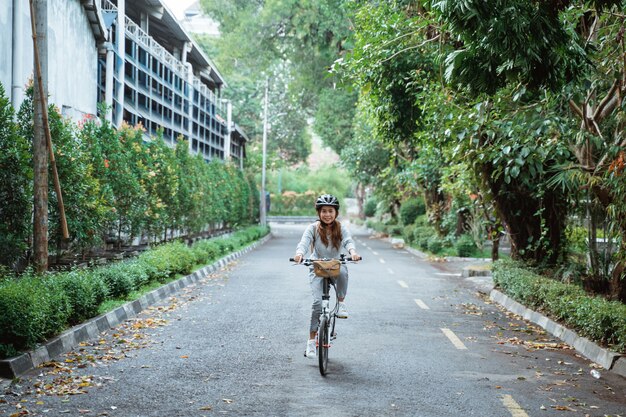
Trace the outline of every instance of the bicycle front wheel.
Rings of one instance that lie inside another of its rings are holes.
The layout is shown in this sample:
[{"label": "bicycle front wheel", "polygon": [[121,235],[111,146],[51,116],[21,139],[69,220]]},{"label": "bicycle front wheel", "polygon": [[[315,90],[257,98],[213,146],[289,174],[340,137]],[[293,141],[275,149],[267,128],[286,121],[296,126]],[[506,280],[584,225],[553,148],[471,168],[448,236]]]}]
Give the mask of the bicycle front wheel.
[{"label": "bicycle front wheel", "polygon": [[330,346],[330,335],[328,317],[322,317],[320,321],[319,329],[318,334],[318,349],[319,369],[322,376],[325,376],[327,372],[328,362],[328,350]]}]

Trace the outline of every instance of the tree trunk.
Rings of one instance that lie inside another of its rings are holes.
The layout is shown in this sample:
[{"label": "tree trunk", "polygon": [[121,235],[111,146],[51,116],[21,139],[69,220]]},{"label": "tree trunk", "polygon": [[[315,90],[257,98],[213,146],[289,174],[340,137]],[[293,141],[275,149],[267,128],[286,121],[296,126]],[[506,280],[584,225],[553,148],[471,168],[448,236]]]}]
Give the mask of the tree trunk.
[{"label": "tree trunk", "polygon": [[34,0],[35,38],[39,55],[39,65],[43,88],[42,94],[36,84],[34,90],[34,126],[33,149],[34,185],[34,214],[33,237],[33,261],[37,272],[42,273],[48,269],[48,150],[44,127],[42,99],[47,96],[47,72],[48,68],[47,57],[47,0]]},{"label": "tree trunk", "polygon": [[489,167],[484,167],[483,178],[487,179],[487,183],[494,198],[494,203],[498,216],[502,221],[511,239],[511,258],[554,266],[562,257],[564,248],[564,235],[566,224],[567,205],[563,196],[558,191],[549,191],[542,200],[534,196],[534,191],[513,182],[506,184],[503,180],[495,181],[489,181],[491,177]]},{"label": "tree trunk", "polygon": [[494,231],[496,232],[492,232],[492,240],[491,238],[492,243],[491,256],[492,262],[498,261],[499,257],[499,248],[500,244],[501,234],[499,231]]}]

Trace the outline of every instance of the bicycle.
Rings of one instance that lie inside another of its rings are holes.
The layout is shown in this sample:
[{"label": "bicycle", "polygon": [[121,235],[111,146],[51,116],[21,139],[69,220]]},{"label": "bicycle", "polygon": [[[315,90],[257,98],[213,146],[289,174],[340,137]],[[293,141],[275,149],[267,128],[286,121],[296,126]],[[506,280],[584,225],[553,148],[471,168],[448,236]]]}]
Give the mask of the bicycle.
[{"label": "bicycle", "polygon": [[[333,278],[329,272],[326,276],[322,276],[318,271],[317,276],[323,279],[322,305],[317,334],[317,343],[316,343],[320,374],[324,377],[327,373],[328,367],[328,350],[331,345],[331,341],[336,339],[335,327],[338,307],[338,302],[335,284]],[[338,259],[325,258],[321,259],[303,259],[301,264],[305,266],[311,266],[317,261],[336,261],[340,264],[345,264],[348,262],[355,262],[348,258],[342,253]],[[330,289],[331,285],[335,290],[335,302],[332,310],[330,307]],[[290,258],[291,263],[296,261],[292,258]],[[362,260],[361,256],[358,260]]]}]

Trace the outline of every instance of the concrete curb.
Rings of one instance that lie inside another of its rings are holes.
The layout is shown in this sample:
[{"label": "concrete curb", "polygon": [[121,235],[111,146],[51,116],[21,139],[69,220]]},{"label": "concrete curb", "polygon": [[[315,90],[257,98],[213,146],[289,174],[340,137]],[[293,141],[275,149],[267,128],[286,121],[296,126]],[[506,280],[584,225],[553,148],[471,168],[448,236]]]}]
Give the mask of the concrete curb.
[{"label": "concrete curb", "polygon": [[267,236],[245,248],[230,254],[207,266],[175,281],[171,282],[148,293],[136,300],[127,303],[107,313],[93,318],[66,331],[31,351],[26,352],[18,356],[0,361],[0,377],[13,379],[62,354],[70,351],[84,341],[96,339],[101,332],[113,328],[128,319],[134,317],[142,311],[173,294],[185,287],[191,285],[266,242],[272,238],[271,232]]},{"label": "concrete curb", "polygon": [[588,339],[577,335],[576,333],[557,323],[545,316],[522,305],[499,291],[494,289],[490,294],[490,299],[506,308],[508,310],[538,325],[556,337],[573,347],[581,354],[590,360],[601,365],[606,369],[625,377],[626,377],[626,356],[611,351],[601,347]]}]

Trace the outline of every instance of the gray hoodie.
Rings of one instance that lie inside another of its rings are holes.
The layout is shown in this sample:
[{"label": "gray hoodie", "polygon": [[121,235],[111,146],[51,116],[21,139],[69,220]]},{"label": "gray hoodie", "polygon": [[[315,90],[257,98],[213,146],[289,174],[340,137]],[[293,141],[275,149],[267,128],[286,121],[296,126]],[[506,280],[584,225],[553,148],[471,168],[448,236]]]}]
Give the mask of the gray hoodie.
[{"label": "gray hoodie", "polygon": [[341,226],[342,240],[340,250],[336,249],[332,244],[329,236],[329,246],[324,245],[320,237],[318,236],[317,229],[319,221],[310,224],[304,232],[301,239],[296,248],[296,254],[300,254],[304,256],[310,252],[312,243],[314,243],[313,253],[309,256],[314,259],[329,258],[338,258],[342,252],[341,247],[345,248],[346,254],[347,254],[356,247],[349,231],[342,223]]}]

